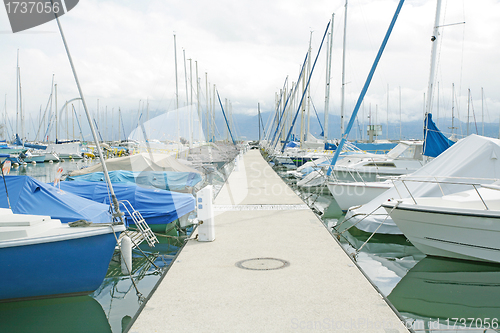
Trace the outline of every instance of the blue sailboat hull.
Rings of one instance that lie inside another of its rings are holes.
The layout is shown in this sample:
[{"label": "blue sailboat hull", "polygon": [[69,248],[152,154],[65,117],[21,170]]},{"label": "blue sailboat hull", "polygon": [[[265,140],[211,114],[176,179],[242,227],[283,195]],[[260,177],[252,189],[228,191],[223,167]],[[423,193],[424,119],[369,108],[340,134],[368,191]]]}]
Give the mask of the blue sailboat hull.
[{"label": "blue sailboat hull", "polygon": [[[111,232],[90,235],[86,234],[77,238],[55,241],[47,240],[33,244],[9,246],[0,248],[0,274],[1,278],[0,301],[6,301],[13,300],[89,294],[98,288],[104,279],[116,244],[115,233]],[[120,232],[115,232],[117,238]]]}]

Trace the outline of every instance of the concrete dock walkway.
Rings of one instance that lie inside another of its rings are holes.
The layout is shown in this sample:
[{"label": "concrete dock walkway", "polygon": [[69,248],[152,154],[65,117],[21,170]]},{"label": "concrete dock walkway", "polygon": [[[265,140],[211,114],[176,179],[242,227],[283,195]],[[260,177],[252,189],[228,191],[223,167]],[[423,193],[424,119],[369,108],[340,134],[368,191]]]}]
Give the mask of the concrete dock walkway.
[{"label": "concrete dock walkway", "polygon": [[308,331],[363,332],[408,332],[395,313],[352,261],[322,223],[268,165],[257,150],[251,150],[242,157],[214,202],[217,208],[215,219],[215,241],[209,243],[190,239],[136,319],[128,332],[285,332]]}]

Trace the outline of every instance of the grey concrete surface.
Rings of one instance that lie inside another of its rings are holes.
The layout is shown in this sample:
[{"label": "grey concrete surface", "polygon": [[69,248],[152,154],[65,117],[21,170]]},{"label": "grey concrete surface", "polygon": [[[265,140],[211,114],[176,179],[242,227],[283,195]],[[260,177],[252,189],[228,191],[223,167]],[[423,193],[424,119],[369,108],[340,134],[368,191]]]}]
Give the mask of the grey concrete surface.
[{"label": "grey concrete surface", "polygon": [[343,332],[381,332],[392,333],[408,331],[394,312],[346,254],[322,223],[310,210],[299,207],[287,210],[251,210],[252,205],[300,205],[304,204],[268,165],[257,150],[251,150],[240,158],[237,169],[232,173],[215,201],[215,205],[249,205],[249,210],[228,210],[215,212],[215,242],[199,242],[193,239],[188,242],[128,332]]}]

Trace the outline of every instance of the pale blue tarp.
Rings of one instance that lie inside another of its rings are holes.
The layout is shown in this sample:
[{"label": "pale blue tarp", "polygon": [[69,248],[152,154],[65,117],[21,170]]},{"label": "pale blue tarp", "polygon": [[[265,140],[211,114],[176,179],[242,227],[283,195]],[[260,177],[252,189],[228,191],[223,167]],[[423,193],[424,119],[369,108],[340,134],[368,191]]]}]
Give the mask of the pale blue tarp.
[{"label": "pale blue tarp", "polygon": [[437,127],[432,119],[432,114],[428,113],[424,121],[424,136],[423,155],[431,157],[436,157],[440,155],[444,151],[453,145],[455,142],[445,137]]},{"label": "pale blue tarp", "polygon": [[[171,222],[184,215],[189,213],[195,209],[195,198],[191,194],[172,192],[166,190],[145,188],[136,185],[132,183],[117,183],[112,186],[118,201],[128,201],[135,210],[139,211],[148,224],[166,224]],[[79,181],[65,181],[60,184],[61,189],[79,196],[88,199],[101,203],[109,204],[109,192],[106,183]],[[122,204],[119,209],[124,213],[129,223],[132,223],[129,214]]]},{"label": "pale blue tarp", "polygon": [[[193,172],[181,172],[159,171],[133,171],[117,170],[108,172],[112,183],[134,183],[143,187],[156,188],[173,191],[183,191],[187,187],[193,187],[202,180],[201,175]],[[65,180],[72,180],[96,182],[105,181],[103,172],[97,172],[76,176],[68,176]]]},{"label": "pale blue tarp", "polygon": [[285,146],[285,148],[293,148],[298,147],[301,145],[297,142],[292,141],[288,142]]},{"label": "pale blue tarp", "polygon": [[392,143],[384,143],[380,142],[364,143],[355,141],[351,143],[358,148],[369,153],[381,154],[385,154],[386,153],[396,146],[397,144],[396,142]]},{"label": "pale blue tarp", "polygon": [[[51,185],[39,181],[29,176],[5,176],[10,203],[13,213],[21,214],[42,215],[49,216],[55,219],[59,219],[64,223],[76,221],[81,219],[96,223],[111,223],[111,216],[109,211],[110,206],[80,197],[71,193],[61,190]],[[4,184],[3,180],[0,180],[0,208],[9,208]]]}]

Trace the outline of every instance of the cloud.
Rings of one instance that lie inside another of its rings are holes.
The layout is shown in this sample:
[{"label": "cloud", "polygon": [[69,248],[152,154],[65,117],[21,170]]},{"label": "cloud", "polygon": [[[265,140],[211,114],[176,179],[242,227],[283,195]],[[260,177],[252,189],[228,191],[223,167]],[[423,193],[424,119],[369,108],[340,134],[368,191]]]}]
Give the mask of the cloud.
[{"label": "cloud", "polygon": [[[202,104],[206,104],[205,72],[211,87],[216,84],[222,99],[230,99],[235,113],[256,113],[259,102],[263,112],[274,110],[276,93],[282,88],[285,78],[289,75],[289,88],[296,79],[307,51],[311,30],[313,61],[331,13],[335,11],[332,64],[330,109],[333,114],[339,114],[340,96],[344,1],[264,0],[219,1],[213,2],[194,0],[143,1],[83,0],[69,13],[60,18],[89,108],[95,112],[98,98],[100,107],[121,108],[122,112],[136,114],[140,103],[149,102],[150,109],[167,111],[175,108],[175,68],[173,34],[177,37],[177,66],[180,107],[186,104],[186,77],[195,76],[195,60],[198,66]],[[500,16],[499,4],[492,0],[478,0],[459,4],[449,1],[443,4],[442,24],[467,23],[441,28],[437,77],[440,87],[440,99],[444,109],[451,106],[451,84],[455,83],[456,93],[461,102],[458,107],[464,108],[463,96],[471,89],[476,107],[480,104],[480,88],[484,87],[492,116],[498,117],[498,112],[492,106],[499,104],[496,94],[500,69],[497,64],[499,54],[498,39]],[[418,0],[405,3],[366,97],[365,105],[378,108],[381,115],[386,113],[389,91],[389,115],[399,112],[399,86],[402,90],[402,119],[415,120],[422,116],[424,95],[428,82],[432,28],[436,4],[430,0]],[[55,22],[51,22],[22,34],[10,34],[6,12],[1,12],[0,21],[1,65],[0,92],[7,95],[7,109],[11,117],[15,115],[16,77],[16,53],[19,48],[25,112],[38,115],[40,106],[47,103],[53,74],[58,85],[58,99],[62,101],[76,97],[78,93]],[[398,2],[394,0],[350,0],[348,10],[346,64],[346,115],[351,113]],[[324,108],[326,61],[323,49],[318,59],[311,83],[311,93],[315,107],[320,111]],[[184,72],[184,50],[187,59],[192,59],[192,73],[188,61]]]}]

